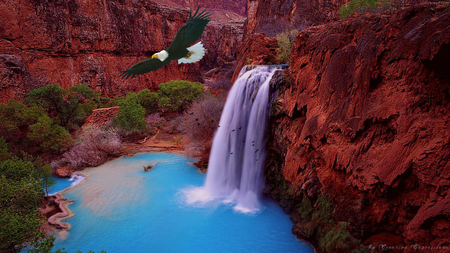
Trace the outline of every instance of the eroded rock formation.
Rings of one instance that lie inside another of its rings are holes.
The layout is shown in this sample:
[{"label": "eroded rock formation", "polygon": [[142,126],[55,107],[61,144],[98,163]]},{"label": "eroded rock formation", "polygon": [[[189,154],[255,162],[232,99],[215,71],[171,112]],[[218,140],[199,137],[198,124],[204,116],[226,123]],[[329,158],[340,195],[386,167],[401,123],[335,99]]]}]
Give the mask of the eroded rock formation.
[{"label": "eroded rock formation", "polygon": [[297,0],[290,0],[286,1],[272,0],[265,1],[257,0],[248,0],[248,20],[246,26],[246,34],[259,33],[264,33],[269,36],[274,36],[277,34],[286,30],[293,29],[301,30],[312,25],[318,25],[333,21],[338,20],[338,11],[341,5],[349,1],[350,0],[323,0],[319,1]]},{"label": "eroded rock formation", "polygon": [[[383,243],[394,245],[450,246],[450,221],[450,127],[450,77],[448,69],[450,65],[450,9],[448,4],[440,5],[424,4],[385,14],[366,14],[342,21],[314,27],[304,30],[297,37],[290,60],[290,76],[286,80],[280,96],[274,105],[270,128],[271,135],[267,169],[268,192],[275,193],[281,199],[284,206],[294,212],[300,205],[300,200],[305,197],[314,201],[319,195],[330,194],[334,207],[333,218],[335,222],[342,221],[347,222],[349,231],[366,244]],[[301,217],[293,217],[297,223],[293,231],[305,238]],[[286,181],[285,188],[275,184],[280,182],[279,173]],[[406,251],[414,251],[410,246]],[[314,241],[318,238],[307,238]]]},{"label": "eroded rock formation", "polygon": [[57,83],[66,88],[78,84],[85,84],[107,96],[121,95],[129,91],[138,91],[144,88],[156,88],[158,84],[174,79],[184,79],[192,81],[202,81],[202,74],[217,65],[234,62],[235,46],[242,38],[242,21],[225,22],[213,20],[207,28],[202,39],[208,52],[208,57],[195,64],[186,64],[178,65],[175,61],[155,72],[130,80],[123,80],[119,78],[120,71],[170,45],[171,41],[178,30],[186,21],[189,15],[188,8],[170,6],[152,1],[72,1],[21,0],[19,1],[1,1],[0,6],[0,77],[2,81],[0,88],[0,102],[5,102],[10,98],[21,98],[32,89],[48,84]]}]

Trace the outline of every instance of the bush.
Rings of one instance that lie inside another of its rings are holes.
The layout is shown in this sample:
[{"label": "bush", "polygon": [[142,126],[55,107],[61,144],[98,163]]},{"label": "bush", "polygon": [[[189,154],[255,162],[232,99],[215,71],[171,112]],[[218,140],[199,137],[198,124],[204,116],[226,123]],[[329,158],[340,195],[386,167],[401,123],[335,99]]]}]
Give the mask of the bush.
[{"label": "bush", "polygon": [[146,109],[147,113],[156,112],[158,109],[158,94],[155,92],[151,92],[147,89],[144,89],[137,93],[138,94],[132,93],[128,93],[126,98],[127,100],[128,101],[137,103]]},{"label": "bush", "polygon": [[40,117],[35,124],[29,126],[30,131],[28,134],[28,138],[33,141],[37,143],[40,147],[46,151],[52,151],[61,152],[65,150],[71,143],[71,136],[66,129],[54,123],[52,119],[51,119],[46,115]]},{"label": "bush", "polygon": [[186,109],[190,105],[195,101],[204,96],[203,89],[203,84],[196,82],[192,82],[181,80],[172,80],[172,81],[165,83],[160,84],[158,93],[159,101],[158,106],[163,109],[170,111],[177,111],[180,113]]},{"label": "bush", "polygon": [[113,124],[127,132],[143,132],[146,128],[146,122],[144,119],[145,113],[145,109],[140,105],[133,102],[125,101],[120,103],[119,108],[119,112],[116,117],[113,121]]},{"label": "bush", "polygon": [[351,0],[351,1],[346,4],[348,5],[344,5],[340,7],[339,14],[340,18],[343,19],[356,12],[361,13],[366,12],[370,12],[374,10],[379,7],[380,7],[380,1],[378,0]]},{"label": "bush", "polygon": [[0,162],[0,206],[1,210],[0,221],[0,252],[18,252],[26,246],[25,242],[31,242],[32,245],[38,246],[50,239],[45,236],[39,229],[42,224],[38,207],[41,202],[42,195],[44,194],[41,184],[42,179],[39,174],[35,172],[33,163],[15,158],[13,159]]},{"label": "bush", "polygon": [[21,102],[14,100],[10,100],[5,104],[0,104],[0,135],[5,137],[6,140],[16,139],[20,139],[19,135],[22,135],[21,129],[28,127],[30,125],[35,123],[39,117],[46,115],[45,110],[42,108],[37,106],[33,106],[29,108]]},{"label": "bush", "polygon": [[61,126],[75,128],[83,123],[84,119],[96,108],[99,101],[98,94],[85,85],[78,85],[71,87],[67,91],[56,84],[45,86],[33,90],[27,94],[26,102],[43,107],[51,117],[57,120]]},{"label": "bush", "polygon": [[4,138],[2,137],[0,137],[0,161],[4,161],[13,158],[13,154],[9,152],[8,146]]},{"label": "bush", "polygon": [[325,235],[319,239],[319,246],[327,252],[350,252],[351,249],[358,247],[360,242],[351,235],[346,228],[347,225],[346,222],[339,222],[337,226],[328,231]]},{"label": "bush", "polygon": [[160,116],[160,114],[156,113],[155,114],[151,114],[145,117],[145,121],[147,122],[147,128],[161,128],[163,123],[164,121],[165,123],[165,119]]},{"label": "bush", "polygon": [[119,97],[114,97],[109,99],[109,100],[104,107],[106,108],[111,107],[119,106],[121,103],[125,101],[125,98],[121,97],[117,96]]},{"label": "bush", "polygon": [[193,103],[192,105],[183,116],[182,119],[183,124],[180,126],[181,130],[190,140],[190,142],[187,148],[192,153],[196,153],[200,150],[204,150],[210,147],[214,134],[219,124],[220,118],[224,105],[224,101],[215,98],[211,96],[207,96],[205,99]]},{"label": "bush", "polygon": [[97,127],[86,127],[83,131],[76,144],[67,152],[63,155],[63,159],[57,163],[53,162],[51,167],[58,167],[66,163],[71,169],[78,169],[86,167],[92,167],[97,166],[105,162],[110,157],[115,157],[121,154],[121,145],[122,143],[117,128],[102,129]]},{"label": "bush", "polygon": [[277,61],[281,63],[288,63],[290,58],[291,51],[292,45],[298,33],[298,31],[294,29],[288,32],[284,32],[279,34],[276,36],[278,47],[276,50],[277,54]]}]

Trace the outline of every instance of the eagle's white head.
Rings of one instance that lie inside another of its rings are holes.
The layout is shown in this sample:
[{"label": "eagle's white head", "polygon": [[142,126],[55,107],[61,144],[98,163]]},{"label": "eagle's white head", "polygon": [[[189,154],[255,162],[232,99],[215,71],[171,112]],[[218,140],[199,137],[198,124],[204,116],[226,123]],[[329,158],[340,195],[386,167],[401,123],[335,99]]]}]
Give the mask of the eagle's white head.
[{"label": "eagle's white head", "polygon": [[156,58],[160,60],[160,61],[164,61],[168,56],[168,52],[164,50],[163,50],[159,52],[154,54],[153,56],[152,54],[152,59]]}]

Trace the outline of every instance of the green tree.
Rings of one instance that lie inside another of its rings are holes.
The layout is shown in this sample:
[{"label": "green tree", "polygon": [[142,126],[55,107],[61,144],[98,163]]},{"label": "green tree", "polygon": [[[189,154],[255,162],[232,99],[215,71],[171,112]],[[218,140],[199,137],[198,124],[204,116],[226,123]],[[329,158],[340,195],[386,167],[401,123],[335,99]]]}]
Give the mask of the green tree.
[{"label": "green tree", "polygon": [[122,101],[119,106],[119,112],[116,117],[113,121],[114,124],[119,127],[128,132],[142,132],[146,127],[146,122],[144,118],[145,114],[145,109],[140,105],[134,102]]},{"label": "green tree", "polygon": [[2,137],[0,137],[0,161],[8,160],[9,159],[13,158],[13,154],[9,152],[8,146],[4,138]]},{"label": "green tree", "polygon": [[7,140],[15,139],[19,139],[22,133],[21,129],[23,129],[36,122],[38,118],[46,114],[44,109],[40,107],[36,106],[27,107],[26,105],[21,102],[11,99],[5,104],[0,104],[0,136],[2,136]]},{"label": "green tree", "polygon": [[39,217],[40,213],[38,208],[43,192],[40,182],[40,178],[35,174],[33,163],[17,159],[0,162],[0,207],[2,211],[0,217],[0,252],[18,252],[24,247],[24,243],[30,240],[36,240],[36,244],[40,240],[45,240],[44,234],[39,232],[38,230],[42,223]]},{"label": "green tree", "polygon": [[281,63],[288,63],[290,58],[291,51],[292,45],[298,33],[298,31],[294,29],[288,32],[284,32],[279,34],[277,34],[276,38],[278,46],[276,50],[277,54],[277,60]]},{"label": "green tree", "polygon": [[142,107],[146,109],[147,113],[154,112],[156,112],[158,109],[158,99],[159,101],[158,94],[155,92],[151,92],[147,89],[144,89],[139,92],[138,92],[136,97],[137,101]]},{"label": "green tree", "polygon": [[64,89],[57,84],[51,84],[53,85],[44,86],[33,90],[27,94],[26,103],[33,104],[43,107],[51,117],[58,120],[60,125],[64,127],[75,127],[77,123],[80,124],[92,111],[97,106],[99,99],[98,94],[85,85],[77,85],[69,88],[69,90]]},{"label": "green tree", "polygon": [[36,143],[45,150],[50,151],[63,152],[71,143],[71,135],[62,127],[54,123],[52,119],[45,115],[39,118],[35,124],[29,126],[30,131],[28,134],[28,138]]},{"label": "green tree", "polygon": [[203,97],[204,97],[203,86],[201,83],[182,80],[172,80],[172,81],[165,83],[160,84],[158,93],[159,103],[159,107],[168,110],[182,112],[191,104],[195,101]]}]

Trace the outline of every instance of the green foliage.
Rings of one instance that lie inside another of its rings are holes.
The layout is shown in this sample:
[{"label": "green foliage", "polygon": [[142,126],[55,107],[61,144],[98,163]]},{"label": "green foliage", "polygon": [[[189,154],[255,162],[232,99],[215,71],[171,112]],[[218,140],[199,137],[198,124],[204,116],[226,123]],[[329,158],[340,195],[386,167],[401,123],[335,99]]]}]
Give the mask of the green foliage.
[{"label": "green foliage", "polygon": [[172,80],[172,81],[165,83],[160,84],[158,93],[159,101],[159,107],[171,111],[177,111],[180,113],[183,111],[191,104],[195,101],[204,96],[203,89],[203,84],[196,82],[191,82],[183,80]]},{"label": "green foliage", "polygon": [[132,102],[136,103],[140,105],[144,108],[146,109],[147,113],[156,112],[158,109],[158,94],[155,92],[151,92],[147,89],[144,89],[137,93],[127,93],[125,100],[128,102]]},{"label": "green foliage", "polygon": [[304,221],[309,221],[312,219],[312,215],[315,210],[314,209],[311,202],[308,197],[303,197],[299,207],[298,210],[297,210],[300,215],[301,219]]},{"label": "green foliage", "polygon": [[144,118],[145,114],[145,109],[139,104],[132,102],[125,101],[120,103],[119,108],[119,112],[113,122],[115,125],[128,132],[141,132],[146,129],[146,122]]},{"label": "green foliage", "polygon": [[356,12],[360,13],[369,12],[379,7],[380,7],[380,1],[378,0],[351,0],[351,1],[346,4],[348,5],[342,5],[339,11],[339,15],[341,19],[343,19]]},{"label": "green foliage", "polygon": [[87,101],[92,102],[90,103],[98,104],[100,101],[100,97],[98,93],[98,92],[92,90],[89,86],[80,84],[79,85],[71,86],[68,91],[71,97],[72,95],[72,99],[76,100],[80,103]]},{"label": "green foliage", "polygon": [[[25,242],[29,244],[28,252],[49,252],[53,246],[54,237],[46,237],[39,229],[42,224],[39,208],[45,188],[55,183],[51,177],[51,169],[49,164],[45,162],[39,157],[34,157],[22,152],[23,159],[19,159],[11,154],[9,159],[0,161],[0,208],[2,211],[0,217],[0,252],[18,252],[26,246]],[[4,140],[0,137],[0,145],[3,153],[8,152]]]},{"label": "green foliage", "polygon": [[298,31],[294,29],[288,32],[284,32],[279,34],[276,36],[278,47],[276,50],[277,54],[277,61],[281,63],[288,63],[290,58],[291,51],[292,45],[298,32]]},{"label": "green foliage", "polygon": [[361,244],[361,242],[352,235],[347,228],[347,223],[341,221],[336,224],[333,215],[335,210],[330,195],[324,194],[317,199],[313,205],[308,197],[304,196],[297,210],[298,213],[301,219],[301,228],[304,235],[312,240],[317,240],[319,245],[319,249],[324,252],[360,252],[365,249]]},{"label": "green foliage", "polygon": [[22,151],[22,160],[24,161],[33,163],[34,168],[34,172],[38,178],[42,179],[41,180],[41,186],[43,190],[44,190],[46,195],[48,195],[48,189],[57,182],[52,178],[51,167],[49,163],[45,161],[40,157],[35,157],[28,154]]},{"label": "green foliage", "polygon": [[3,161],[14,158],[13,157],[13,154],[9,152],[8,146],[4,138],[2,137],[0,137],[0,161]]},{"label": "green foliage", "polygon": [[41,239],[45,236],[37,231],[42,223],[39,217],[40,213],[38,208],[43,192],[38,174],[34,171],[34,167],[32,162],[16,159],[0,162],[0,208],[2,211],[0,217],[0,252],[17,252],[25,246],[22,244],[33,238]]},{"label": "green foliage", "polygon": [[332,226],[333,224],[332,214],[334,210],[333,205],[330,199],[332,199],[327,195],[322,195],[316,201],[314,206],[316,210],[312,215],[311,218],[313,222],[323,227]]},{"label": "green foliage", "polygon": [[105,106],[106,108],[111,107],[119,106],[121,102],[125,101],[125,98],[121,97],[114,97],[110,99]]},{"label": "green foliage", "polygon": [[28,138],[38,144],[42,148],[47,151],[52,151],[61,152],[65,150],[69,146],[71,142],[71,135],[62,127],[54,123],[52,119],[47,116],[41,116],[35,124],[29,126],[30,131],[28,134]]},{"label": "green foliage", "polygon": [[0,135],[6,138],[6,140],[10,140],[14,138],[21,134],[21,129],[31,124],[35,123],[38,118],[46,114],[44,109],[37,106],[31,106],[30,108],[21,102],[14,100],[10,100],[5,104],[0,104]]},{"label": "green foliage", "polygon": [[147,113],[154,112],[156,112],[158,108],[158,94],[155,92],[151,92],[147,89],[144,89],[137,93],[137,101],[141,106],[147,110]]},{"label": "green foliage", "polygon": [[46,109],[47,113],[53,118],[58,120],[60,125],[64,127],[75,127],[82,124],[84,119],[91,113],[93,109],[97,107],[99,103],[99,95],[88,87],[87,85],[78,85],[71,87],[67,90],[63,89],[57,84],[51,84],[53,85],[44,86],[33,90],[27,94],[26,102],[40,106]]},{"label": "green foliage", "polygon": [[319,239],[319,244],[320,248],[324,249],[325,252],[351,252],[349,251],[359,244],[359,241],[352,236],[346,229],[347,223],[345,222],[339,222],[337,226],[328,231],[325,235]]}]

